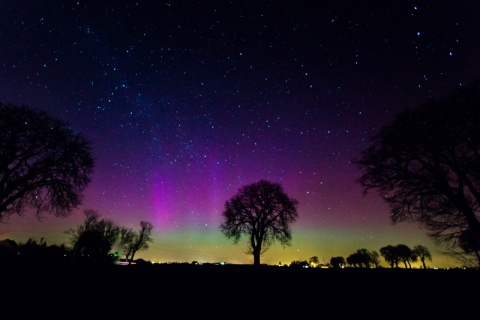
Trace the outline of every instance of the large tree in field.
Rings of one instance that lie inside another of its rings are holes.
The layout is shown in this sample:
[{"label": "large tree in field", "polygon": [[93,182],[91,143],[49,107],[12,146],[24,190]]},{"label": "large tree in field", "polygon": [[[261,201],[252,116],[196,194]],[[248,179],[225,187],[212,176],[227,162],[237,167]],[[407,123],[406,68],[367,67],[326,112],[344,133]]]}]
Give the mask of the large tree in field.
[{"label": "large tree in field", "polygon": [[22,215],[27,208],[35,208],[38,219],[46,212],[61,216],[67,215],[82,202],[82,193],[90,182],[94,164],[94,159],[89,141],[81,135],[73,131],[66,123],[47,114],[46,112],[21,105],[5,104],[0,103],[0,222],[13,214]]},{"label": "large tree in field", "polygon": [[244,186],[239,189],[238,193],[225,203],[224,210],[222,214],[225,220],[220,227],[223,234],[228,238],[233,238],[235,244],[237,244],[243,234],[249,237],[246,254],[253,254],[254,261],[253,265],[260,265],[260,257],[275,241],[279,241],[283,247],[291,245],[292,233],[291,235],[290,224],[296,221],[298,217],[297,207],[298,201],[288,196],[284,191],[281,185],[264,180]]},{"label": "large tree in field", "polygon": [[459,247],[459,237],[467,231],[470,236],[467,240],[478,244],[480,236],[480,84],[475,82],[467,86],[458,88],[452,93],[441,99],[432,99],[415,108],[408,109],[398,114],[390,124],[383,127],[372,139],[371,145],[362,151],[361,156],[352,160],[362,171],[359,181],[365,192],[372,189],[377,190],[390,207],[392,222],[413,221],[420,223],[434,240],[454,251]]}]

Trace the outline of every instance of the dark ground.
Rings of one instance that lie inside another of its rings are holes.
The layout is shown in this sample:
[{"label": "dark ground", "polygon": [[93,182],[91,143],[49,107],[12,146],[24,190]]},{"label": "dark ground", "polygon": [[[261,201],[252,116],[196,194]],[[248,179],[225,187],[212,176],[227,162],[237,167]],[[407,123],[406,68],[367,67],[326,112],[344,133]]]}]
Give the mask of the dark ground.
[{"label": "dark ground", "polygon": [[[49,318],[71,318],[96,316],[94,318],[129,317],[181,318],[199,315],[223,319],[251,317],[265,317],[296,318],[302,315],[318,318],[335,315],[341,318],[353,316],[390,318],[394,315],[410,318],[442,319],[448,314],[454,314],[456,319],[470,308],[478,317],[480,271],[471,269],[438,270],[404,269],[298,269],[287,267],[270,266],[162,264],[158,265],[105,266],[100,268],[91,266],[64,267],[43,265],[39,266],[4,266],[1,270],[3,281],[1,293],[4,309],[17,304],[25,306],[15,308],[18,315],[41,317],[42,313]],[[381,309],[390,311],[390,316],[384,313]]]}]

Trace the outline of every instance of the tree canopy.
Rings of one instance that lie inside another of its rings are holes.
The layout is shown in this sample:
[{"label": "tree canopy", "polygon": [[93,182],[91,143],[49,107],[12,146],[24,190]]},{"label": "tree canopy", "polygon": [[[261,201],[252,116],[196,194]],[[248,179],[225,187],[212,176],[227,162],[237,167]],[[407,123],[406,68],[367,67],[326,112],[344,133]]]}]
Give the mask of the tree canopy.
[{"label": "tree canopy", "polygon": [[239,189],[238,193],[225,203],[225,208],[222,214],[225,220],[220,227],[223,234],[228,238],[233,238],[235,245],[243,234],[249,236],[246,254],[253,254],[254,260],[254,265],[260,265],[260,256],[277,240],[284,246],[291,245],[292,233],[291,235],[290,224],[296,221],[298,217],[297,206],[299,202],[295,199],[291,198],[284,192],[283,188],[280,184],[271,182],[266,180],[261,181],[244,186]]},{"label": "tree canopy", "polygon": [[371,145],[362,151],[361,156],[352,160],[362,171],[359,181],[365,193],[372,189],[377,190],[389,206],[393,223],[408,221],[418,222],[428,230],[429,235],[440,244],[446,245],[453,250],[459,247],[458,239],[467,231],[472,245],[462,245],[478,253],[478,246],[474,245],[480,238],[479,206],[480,202],[480,82],[474,82],[467,86],[458,88],[442,99],[432,99],[415,108],[409,108],[397,115],[390,124],[386,125],[372,138]]},{"label": "tree canopy", "polygon": [[59,217],[67,215],[82,202],[82,192],[89,185],[94,166],[94,160],[90,143],[85,137],[69,128],[68,124],[38,109],[34,109],[27,106],[0,103],[0,221],[15,213],[21,215],[27,207],[35,209],[38,218],[45,212],[52,213]]}]

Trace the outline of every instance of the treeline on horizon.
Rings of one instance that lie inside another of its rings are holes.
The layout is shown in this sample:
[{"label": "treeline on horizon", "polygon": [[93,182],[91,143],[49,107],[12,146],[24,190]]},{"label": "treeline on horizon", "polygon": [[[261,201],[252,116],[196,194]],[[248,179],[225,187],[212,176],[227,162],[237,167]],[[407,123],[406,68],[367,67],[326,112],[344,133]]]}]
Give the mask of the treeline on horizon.
[{"label": "treeline on horizon", "polygon": [[[110,264],[129,265],[145,265],[160,264],[183,265],[187,264],[196,265],[221,265],[230,264],[226,262],[177,262],[173,261],[169,262],[157,263],[142,259],[129,260],[121,257],[118,252],[105,252],[100,255],[102,243],[89,242],[88,248],[84,248],[80,256],[76,255],[75,242],[72,246],[64,245],[49,245],[42,237],[40,241],[30,238],[25,242],[17,243],[13,240],[9,239],[0,240],[0,260],[5,263],[74,265],[106,265]],[[400,244],[395,246],[390,245],[380,248],[380,252],[360,249],[345,258],[341,256],[332,257],[329,263],[320,264],[317,256],[313,256],[308,260],[295,260],[288,264],[281,265],[282,267],[301,268],[333,268],[337,269],[350,268],[383,268],[380,258],[381,255],[391,268],[403,268],[412,269],[412,263],[420,261],[423,269],[429,269],[426,264],[426,260],[432,261],[432,256],[429,250],[423,245],[418,245],[411,249],[407,245]],[[94,251],[97,254],[89,254]]]},{"label": "treeline on horizon", "polygon": [[[140,251],[145,251],[149,249],[149,243],[153,242],[151,235],[153,228],[153,224],[141,220],[139,232],[118,225],[110,219],[101,218],[100,214],[94,210],[84,210],[85,218],[82,224],[64,231],[69,237],[69,243],[60,245],[48,245],[45,239],[41,237],[40,241],[30,238],[24,243],[17,243],[13,240],[7,239],[0,242],[0,258],[5,261],[25,263],[41,263],[105,265],[112,264],[152,264],[151,262],[140,259],[134,259],[135,254]],[[331,257],[328,264],[320,264],[318,257],[313,255],[309,260],[295,261],[282,266],[296,268],[378,268],[382,267],[380,259],[381,256],[390,268],[412,268],[412,263],[419,261],[423,269],[427,269],[426,260],[432,261],[432,256],[428,248],[422,245],[417,245],[413,249],[403,244],[383,246],[379,251],[372,251],[362,248],[346,257],[340,256]],[[264,183],[249,185],[251,187],[278,188],[279,184]],[[204,264],[193,260],[190,264]],[[280,197],[275,192],[275,198]],[[219,264],[216,262],[209,262],[213,264]]]}]

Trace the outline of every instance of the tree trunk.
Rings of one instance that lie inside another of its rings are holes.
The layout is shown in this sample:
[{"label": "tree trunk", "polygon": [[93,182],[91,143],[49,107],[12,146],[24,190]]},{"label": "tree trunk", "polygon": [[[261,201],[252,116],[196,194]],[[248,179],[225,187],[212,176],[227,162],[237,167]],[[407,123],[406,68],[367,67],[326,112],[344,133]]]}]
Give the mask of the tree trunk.
[{"label": "tree trunk", "polygon": [[255,266],[259,266],[260,264],[260,256],[261,250],[257,247],[255,248],[253,248],[253,253],[254,261],[253,265]]}]

